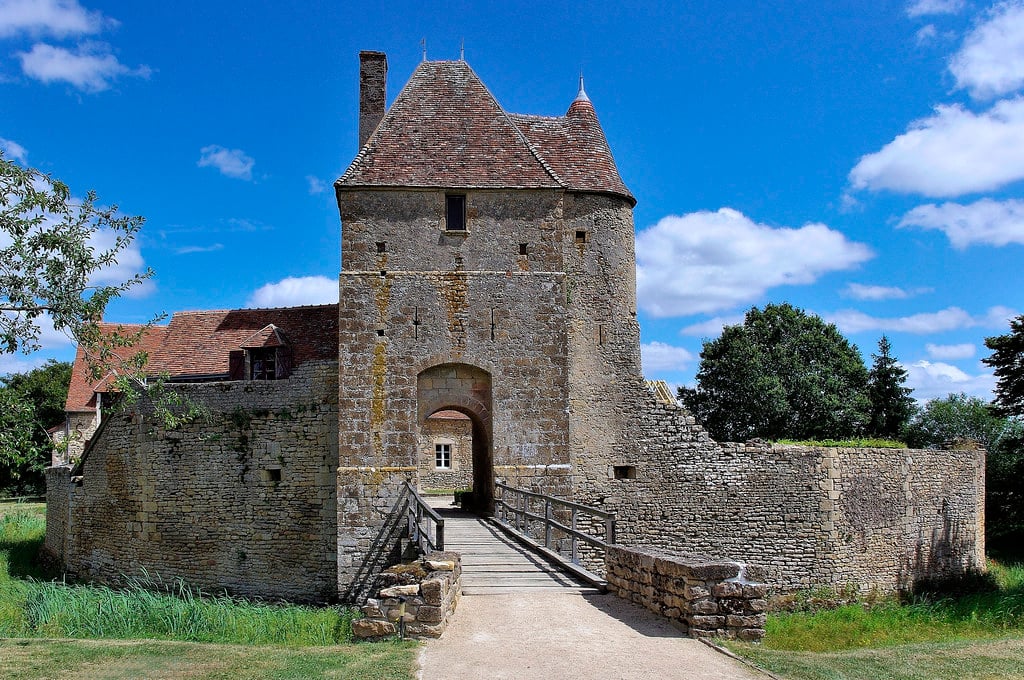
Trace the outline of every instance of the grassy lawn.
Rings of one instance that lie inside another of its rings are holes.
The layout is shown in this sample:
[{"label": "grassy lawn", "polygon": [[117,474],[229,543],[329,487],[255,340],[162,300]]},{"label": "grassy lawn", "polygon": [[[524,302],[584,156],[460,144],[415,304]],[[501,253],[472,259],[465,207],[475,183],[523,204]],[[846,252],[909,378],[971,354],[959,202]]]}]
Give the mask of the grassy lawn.
[{"label": "grassy lawn", "polygon": [[45,506],[41,504],[0,504],[0,678],[357,678],[411,678],[414,672],[417,642],[352,643],[350,625],[355,612],[341,607],[312,607],[253,602],[201,593],[178,583],[163,583],[157,578],[144,577],[124,589],[64,584],[43,571],[36,558],[45,533]]},{"label": "grassy lawn", "polygon": [[804,610],[769,615],[765,640],[761,645],[729,643],[731,651],[782,677],[798,679],[956,678],[960,680],[991,678],[1024,678],[1024,566],[990,562],[989,576],[961,584],[956,592],[925,594],[910,602],[884,601],[870,604],[854,603],[829,610],[809,606]]}]

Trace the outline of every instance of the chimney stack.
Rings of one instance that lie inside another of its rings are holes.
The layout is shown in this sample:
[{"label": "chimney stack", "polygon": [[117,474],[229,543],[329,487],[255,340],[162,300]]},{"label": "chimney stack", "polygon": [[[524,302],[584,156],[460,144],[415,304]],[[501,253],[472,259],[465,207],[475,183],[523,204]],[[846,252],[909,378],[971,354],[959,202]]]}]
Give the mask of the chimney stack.
[{"label": "chimney stack", "polygon": [[385,53],[374,51],[360,51],[360,63],[359,148],[363,147],[385,114],[386,106],[386,85],[387,61]]}]

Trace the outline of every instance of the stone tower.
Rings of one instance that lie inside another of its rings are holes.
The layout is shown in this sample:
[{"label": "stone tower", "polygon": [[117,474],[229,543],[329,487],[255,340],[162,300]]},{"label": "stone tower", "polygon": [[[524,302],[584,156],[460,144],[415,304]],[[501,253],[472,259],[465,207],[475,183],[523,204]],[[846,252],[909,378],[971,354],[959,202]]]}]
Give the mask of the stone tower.
[{"label": "stone tower", "polygon": [[632,209],[635,201],[620,178],[592,104],[582,87],[564,117],[507,114],[465,61],[423,61],[389,108],[385,110],[386,57],[377,51],[360,54],[360,149],[353,163],[335,185],[342,225],[339,319],[339,443],[338,508],[339,591],[343,593],[375,562],[374,551],[385,550],[391,518],[405,480],[416,480],[418,436],[427,417],[441,410],[457,410],[472,419],[473,491],[482,510],[492,506],[495,478],[599,503],[614,463],[630,444],[620,441],[629,415],[623,395],[641,386]]}]

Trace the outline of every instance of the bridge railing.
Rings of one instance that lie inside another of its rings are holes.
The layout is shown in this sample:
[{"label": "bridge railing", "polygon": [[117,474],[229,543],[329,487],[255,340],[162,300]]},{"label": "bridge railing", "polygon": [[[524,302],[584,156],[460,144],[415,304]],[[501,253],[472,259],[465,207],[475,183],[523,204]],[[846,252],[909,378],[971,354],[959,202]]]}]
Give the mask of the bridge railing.
[{"label": "bridge railing", "polygon": [[444,551],[444,519],[420,497],[411,481],[405,483],[409,501],[406,507],[409,540],[416,543],[421,553],[428,556],[434,551]]},{"label": "bridge railing", "polygon": [[[603,553],[609,545],[615,543],[615,513],[548,495],[516,488],[497,481],[495,485],[500,494],[495,501],[495,517],[497,521],[535,543],[562,560],[577,565],[581,564],[581,543],[593,547],[587,553],[593,553],[595,549]],[[555,541],[556,532],[568,539],[568,551],[563,541]]]}]

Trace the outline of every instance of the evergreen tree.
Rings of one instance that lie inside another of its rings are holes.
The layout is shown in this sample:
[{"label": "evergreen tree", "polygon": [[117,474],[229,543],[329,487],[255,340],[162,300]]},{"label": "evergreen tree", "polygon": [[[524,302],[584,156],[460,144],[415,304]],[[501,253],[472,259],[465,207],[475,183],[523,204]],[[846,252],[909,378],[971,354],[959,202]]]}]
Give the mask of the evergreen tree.
[{"label": "evergreen tree", "polygon": [[891,345],[884,334],[878,341],[878,353],[872,355],[873,363],[868,375],[867,394],[870,405],[870,417],[867,430],[874,436],[889,438],[896,438],[905,427],[915,411],[914,399],[910,396],[912,390],[903,386],[907,378],[907,372],[891,354]]},{"label": "evergreen tree", "polygon": [[994,353],[989,357],[982,359],[983,363],[993,368],[997,381],[993,406],[998,413],[1005,416],[1024,416],[1024,314],[1010,321],[1011,332],[1003,335],[986,338],[985,345]]}]

